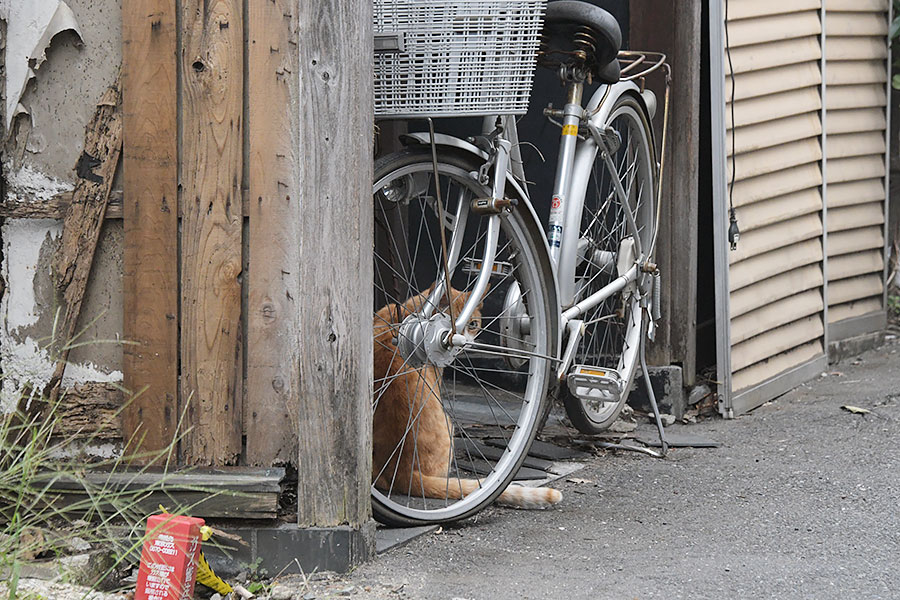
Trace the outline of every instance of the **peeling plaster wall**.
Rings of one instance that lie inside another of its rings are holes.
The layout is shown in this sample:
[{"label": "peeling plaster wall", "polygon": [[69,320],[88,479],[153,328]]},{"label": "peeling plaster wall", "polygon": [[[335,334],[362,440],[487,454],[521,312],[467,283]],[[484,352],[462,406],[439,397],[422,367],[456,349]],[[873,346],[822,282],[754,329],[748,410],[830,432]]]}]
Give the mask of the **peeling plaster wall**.
[{"label": "peeling plaster wall", "polygon": [[[103,91],[116,79],[121,60],[121,0],[65,0],[76,20],[80,36],[68,30],[55,36],[46,51],[46,59],[28,85],[19,103],[29,112],[15,117],[3,145],[3,172],[7,185],[7,198],[27,202],[43,202],[74,187],[74,165],[83,148],[84,130]],[[15,403],[24,384],[40,387],[49,380],[54,363],[44,348],[53,335],[54,316],[59,307],[49,269],[63,227],[60,221],[45,219],[9,219],[0,226],[0,274],[6,287],[0,302],[0,409],[7,411]],[[106,221],[102,231],[77,329],[84,332],[77,342],[93,342],[71,351],[63,384],[120,381],[122,377],[122,265],[123,233],[121,221]],[[22,0],[0,0],[0,10],[10,11],[10,4]],[[57,4],[56,0],[35,0],[35,4]],[[8,50],[6,72],[11,59]]]}]

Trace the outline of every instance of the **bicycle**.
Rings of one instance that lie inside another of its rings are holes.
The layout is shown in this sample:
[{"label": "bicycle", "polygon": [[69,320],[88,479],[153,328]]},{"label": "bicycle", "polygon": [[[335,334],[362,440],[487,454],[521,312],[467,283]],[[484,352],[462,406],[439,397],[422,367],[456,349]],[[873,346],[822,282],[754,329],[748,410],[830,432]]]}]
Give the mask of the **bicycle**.
[{"label": "bicycle", "polygon": [[[404,135],[405,149],[376,160],[373,193],[376,215],[376,309],[394,304],[397,316],[389,343],[384,335],[376,339],[376,356],[390,352],[404,371],[376,370],[373,408],[402,376],[438,389],[407,389],[408,395],[431,394],[440,399],[453,446],[446,458],[449,480],[475,477],[478,488],[461,498],[434,498],[392,485],[404,451],[415,460],[428,432],[418,419],[423,409],[411,401],[402,436],[389,459],[373,466],[372,511],[380,522],[404,526],[464,519],[493,501],[529,464],[527,454],[550,409],[550,395],[560,395],[571,422],[586,434],[603,431],[619,416],[642,358],[642,340],[653,333],[658,315],[659,273],[652,260],[656,243],[659,169],[651,125],[656,98],[634,82],[666,65],[663,54],[620,52],[621,32],[613,16],[596,6],[573,0],[549,2],[543,22],[544,2],[533,0],[497,2],[376,0],[376,71],[391,84],[380,91],[376,81],[376,114],[426,119],[461,114],[484,116],[482,133],[466,140],[430,131]],[[542,227],[527,191],[514,115],[527,108],[530,81],[510,83],[511,92],[499,92],[495,71],[528,78],[536,56],[539,65],[555,69],[566,88],[566,106],[543,112],[562,129],[548,225]],[[431,28],[450,21],[445,40],[431,29],[422,35],[434,48],[414,47],[416,35],[394,32],[397,23],[418,23]],[[440,374],[427,384],[413,375],[424,367]],[[448,298],[459,290],[469,298],[457,311]],[[583,106],[583,89],[593,80],[601,84]],[[469,72],[456,62],[477,56]],[[399,307],[410,298],[418,298],[407,314]],[[397,59],[405,51],[414,58]]]}]

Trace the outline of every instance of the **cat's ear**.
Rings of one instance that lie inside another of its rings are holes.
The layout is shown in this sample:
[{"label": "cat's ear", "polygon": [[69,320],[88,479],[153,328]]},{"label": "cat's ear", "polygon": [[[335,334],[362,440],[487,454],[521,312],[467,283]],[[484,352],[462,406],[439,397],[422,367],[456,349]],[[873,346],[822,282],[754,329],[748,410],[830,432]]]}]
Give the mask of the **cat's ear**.
[{"label": "cat's ear", "polygon": [[466,303],[472,294],[471,290],[463,292],[457,292],[456,290],[452,290],[453,296],[453,307],[455,314],[461,312]]}]

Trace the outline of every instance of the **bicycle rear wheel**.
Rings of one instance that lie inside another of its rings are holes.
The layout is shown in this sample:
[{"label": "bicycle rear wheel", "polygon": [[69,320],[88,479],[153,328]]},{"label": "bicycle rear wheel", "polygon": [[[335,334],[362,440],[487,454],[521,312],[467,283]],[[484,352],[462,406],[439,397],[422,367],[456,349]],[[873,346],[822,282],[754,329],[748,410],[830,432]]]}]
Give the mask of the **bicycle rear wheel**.
[{"label": "bicycle rear wheel", "polygon": [[[579,257],[576,269],[576,303],[603,288],[619,276],[618,267],[621,254],[626,251],[635,233],[629,226],[625,211],[629,211],[633,217],[642,250],[646,253],[652,246],[655,228],[656,165],[650,127],[644,108],[634,96],[626,95],[619,98],[611,111],[607,124],[618,133],[621,143],[612,159],[615,166],[613,174],[599,154],[596,158],[585,198],[579,241]],[[618,417],[627,399],[639,361],[639,342],[644,330],[644,312],[640,305],[641,296],[647,293],[645,277],[639,276],[638,283],[609,298],[583,315],[586,327],[575,354],[574,363],[616,370],[620,379],[620,394],[616,400],[579,399],[563,385],[561,392],[567,413],[574,426],[583,433],[599,433],[608,428]],[[621,183],[625,198],[616,193],[615,180]]]},{"label": "bicycle rear wheel", "polygon": [[[438,178],[436,182],[429,148],[407,150],[376,161],[374,195],[376,216],[374,349],[375,357],[372,502],[375,518],[384,523],[403,526],[452,521],[470,516],[498,497],[517,474],[544,417],[552,356],[555,352],[558,312],[547,252],[540,246],[542,233],[521,207],[501,215],[499,223],[499,239],[491,285],[465,333],[472,343],[455,354],[419,341],[418,332],[428,332],[428,322],[450,322],[475,284],[483,255],[488,219],[469,211],[471,199],[491,193],[477,181],[478,161],[464,154],[444,153],[438,157]],[[454,299],[433,298],[433,285],[444,280],[441,230],[442,225],[451,257],[450,278]],[[511,340],[509,323],[514,318],[519,335]],[[439,220],[438,197],[444,206],[444,221]]]}]

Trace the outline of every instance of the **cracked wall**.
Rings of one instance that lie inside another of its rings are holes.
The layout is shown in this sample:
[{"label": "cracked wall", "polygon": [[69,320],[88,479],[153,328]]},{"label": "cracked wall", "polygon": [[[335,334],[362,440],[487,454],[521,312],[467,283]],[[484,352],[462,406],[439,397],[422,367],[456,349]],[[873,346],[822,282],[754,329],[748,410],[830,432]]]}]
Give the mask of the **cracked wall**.
[{"label": "cracked wall", "polygon": [[[5,203],[51,204],[58,195],[74,188],[74,166],[83,149],[84,131],[104,90],[116,79],[121,60],[121,0],[65,0],[76,27],[64,27],[54,34],[44,52],[45,58],[10,113],[12,81],[4,81],[6,115],[12,124],[4,133],[3,173],[6,183]],[[46,348],[54,333],[54,320],[60,305],[53,288],[50,267],[62,228],[60,219],[32,218],[7,218],[0,226],[0,243],[2,247],[0,269],[5,289],[0,300],[0,405],[5,411],[15,404],[24,385],[39,387],[49,381],[54,363]],[[107,220],[103,227],[78,325],[80,346],[71,350],[63,387],[85,382],[116,382],[122,380],[122,261],[123,233],[121,221]],[[35,14],[59,8],[58,0],[38,0],[27,7],[12,0],[0,1],[0,15],[8,18],[4,72],[12,79],[13,62],[25,52],[34,52],[33,37],[14,35],[26,8],[35,8]]]}]

